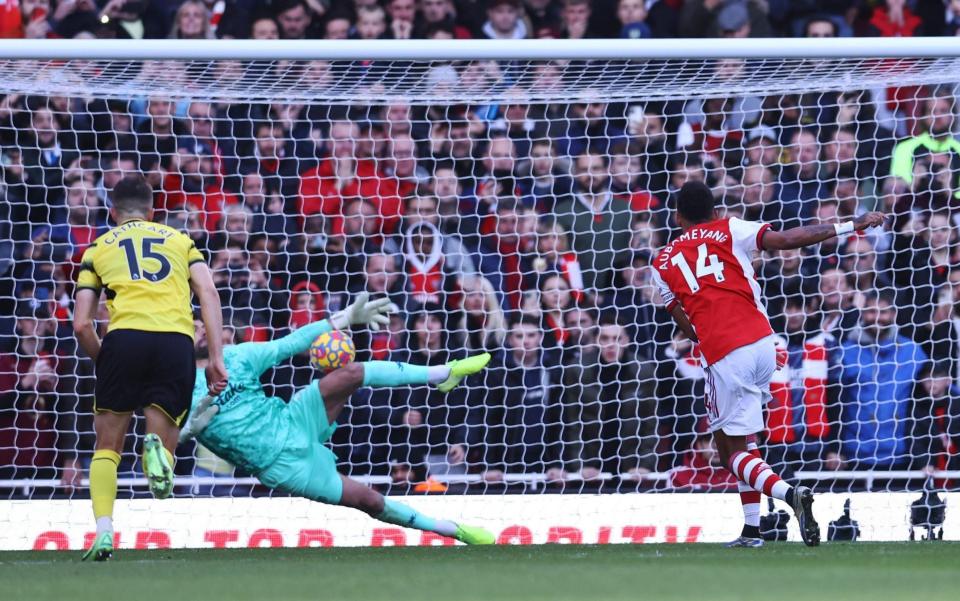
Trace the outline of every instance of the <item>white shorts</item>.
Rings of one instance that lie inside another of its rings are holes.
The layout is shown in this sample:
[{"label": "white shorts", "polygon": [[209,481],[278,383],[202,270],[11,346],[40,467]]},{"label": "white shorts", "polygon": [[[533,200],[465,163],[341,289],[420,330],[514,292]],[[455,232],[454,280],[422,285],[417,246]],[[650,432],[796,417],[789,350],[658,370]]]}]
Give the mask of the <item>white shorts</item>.
[{"label": "white shorts", "polygon": [[763,406],[771,399],[770,382],[776,367],[775,337],[771,335],[733,351],[720,360],[705,369],[705,381],[706,405],[710,432],[720,430],[731,436],[745,436],[760,432],[764,429]]}]

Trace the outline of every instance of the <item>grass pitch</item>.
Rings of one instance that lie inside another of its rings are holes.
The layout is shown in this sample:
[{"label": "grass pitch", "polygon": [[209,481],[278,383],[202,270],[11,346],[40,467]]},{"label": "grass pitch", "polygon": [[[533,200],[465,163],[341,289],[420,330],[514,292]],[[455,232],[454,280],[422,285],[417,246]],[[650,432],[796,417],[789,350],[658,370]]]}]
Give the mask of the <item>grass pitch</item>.
[{"label": "grass pitch", "polygon": [[960,542],[828,544],[812,550],[794,543],[769,544],[760,550],[741,549],[729,550],[707,544],[663,545],[340,548],[320,549],[262,549],[119,551],[113,561],[102,564],[80,564],[80,552],[0,552],[0,598],[12,600],[100,601],[113,600],[244,600],[259,601],[312,600],[365,601],[430,600],[495,601],[502,600],[587,601],[652,599],[657,600],[868,600],[960,600]]}]

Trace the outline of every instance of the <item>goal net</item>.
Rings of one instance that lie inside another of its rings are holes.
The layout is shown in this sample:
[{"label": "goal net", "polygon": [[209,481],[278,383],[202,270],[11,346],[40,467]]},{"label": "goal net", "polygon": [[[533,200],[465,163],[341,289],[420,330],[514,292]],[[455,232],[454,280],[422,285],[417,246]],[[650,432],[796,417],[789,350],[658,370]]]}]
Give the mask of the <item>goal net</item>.
[{"label": "goal net", "polygon": [[[825,492],[823,528],[850,496],[869,536],[904,539],[909,526],[909,503],[923,490],[956,490],[960,434],[958,383],[960,147],[956,115],[957,58],[886,39],[871,52],[837,43],[832,52],[804,44],[793,59],[755,41],[713,40],[689,50],[667,42],[671,56],[645,45],[591,46],[583,57],[559,45],[343,44],[248,46],[198,44],[191,60],[117,56],[117,46],[77,44],[80,53],[0,60],[0,174],[0,488],[3,546],[78,549],[92,526],[86,476],[93,445],[94,364],[79,350],[70,327],[79,256],[107,227],[112,188],[127,173],[144,173],[155,190],[155,219],[186,232],[207,258],[221,294],[227,343],[272,341],[342,308],[363,291],[388,296],[397,308],[386,331],[353,330],[358,358],[436,365],[483,350],[495,355],[490,367],[447,396],[431,388],[362,389],[352,396],[330,441],[342,473],[431,511],[491,523],[504,542],[587,542],[719,540],[739,530],[739,500],[735,479],[720,465],[708,431],[698,347],[677,333],[651,282],[650,258],[679,231],[672,215],[674,194],[688,180],[704,181],[714,190],[720,214],[786,227],[845,221],[872,209],[891,215],[890,227],[841,237],[802,251],[762,252],[753,263],[771,322],[789,361],[774,377],[760,447],[768,463],[788,480]],[[194,442],[179,448],[175,500],[151,502],[138,464],[144,423],[136,418],[121,460],[117,525],[123,546],[397,544],[421,541],[348,512],[279,497]],[[286,399],[318,377],[305,353],[263,374],[266,393]],[[183,56],[187,49],[160,44],[158,57]]]}]

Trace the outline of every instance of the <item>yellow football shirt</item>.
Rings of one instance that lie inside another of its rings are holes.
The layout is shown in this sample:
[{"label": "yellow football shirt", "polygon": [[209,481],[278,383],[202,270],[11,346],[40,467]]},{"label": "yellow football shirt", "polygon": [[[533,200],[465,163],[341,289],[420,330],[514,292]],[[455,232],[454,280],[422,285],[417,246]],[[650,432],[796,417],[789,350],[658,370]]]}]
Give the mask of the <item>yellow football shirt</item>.
[{"label": "yellow football shirt", "polygon": [[84,253],[76,289],[91,289],[98,292],[105,290],[110,318],[108,330],[127,329],[156,332],[178,332],[194,337],[189,268],[193,263],[205,260],[189,237],[163,224],[138,219],[124,222],[96,239]]}]

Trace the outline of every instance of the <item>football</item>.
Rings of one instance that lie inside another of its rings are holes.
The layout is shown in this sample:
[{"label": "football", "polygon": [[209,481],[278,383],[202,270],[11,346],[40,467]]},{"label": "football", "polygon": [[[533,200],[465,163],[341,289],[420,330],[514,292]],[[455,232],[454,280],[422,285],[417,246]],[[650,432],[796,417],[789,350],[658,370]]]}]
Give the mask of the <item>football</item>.
[{"label": "football", "polygon": [[323,372],[328,372],[343,367],[351,362],[355,356],[355,346],[350,336],[340,331],[330,331],[322,334],[315,339],[310,347],[310,361],[313,368]]}]

